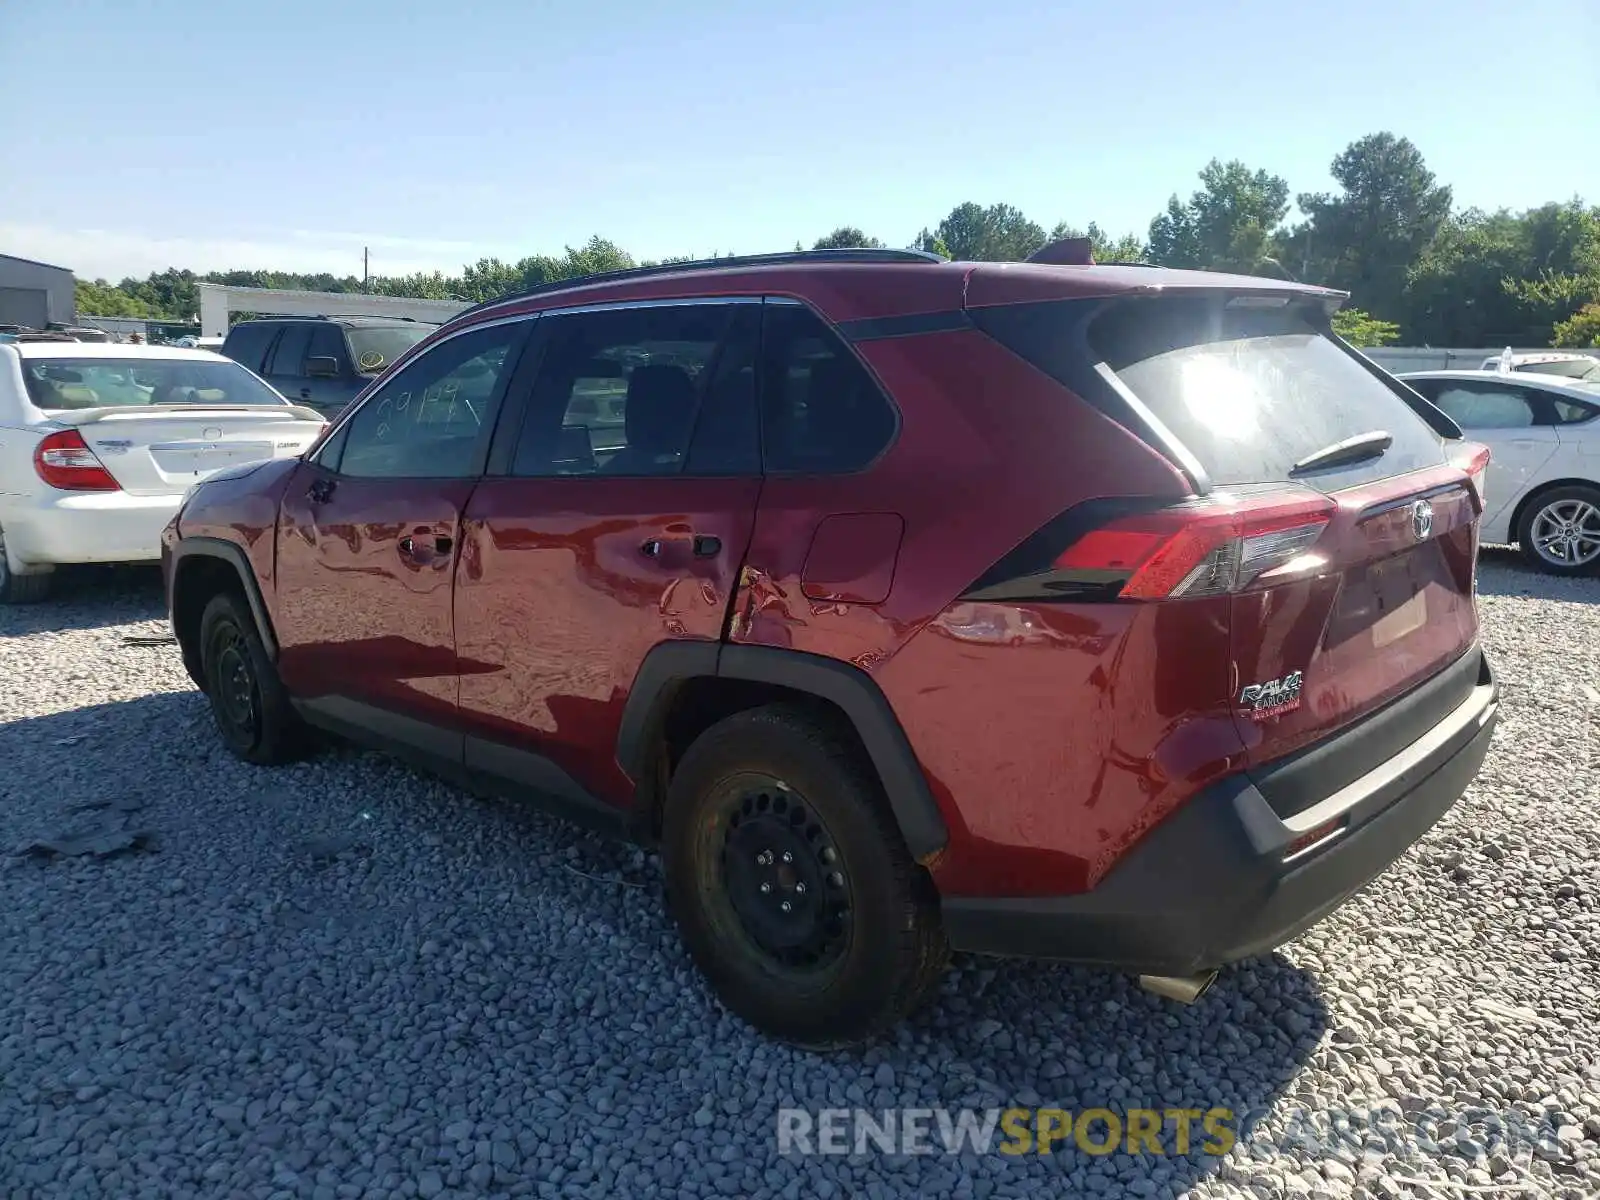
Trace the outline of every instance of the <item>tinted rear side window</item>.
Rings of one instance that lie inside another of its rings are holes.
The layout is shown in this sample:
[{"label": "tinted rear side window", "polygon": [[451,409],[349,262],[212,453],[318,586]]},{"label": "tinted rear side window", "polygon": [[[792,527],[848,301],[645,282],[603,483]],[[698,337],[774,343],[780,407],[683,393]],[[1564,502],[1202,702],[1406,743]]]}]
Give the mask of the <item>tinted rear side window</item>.
[{"label": "tinted rear side window", "polygon": [[[1060,355],[1073,353],[1105,363],[1123,384],[1203,466],[1215,485],[1297,480],[1331,491],[1436,465],[1445,460],[1441,439],[1415,411],[1349,352],[1321,332],[1297,308],[1232,307],[1227,297],[1134,299],[1115,303],[1090,321],[1085,340],[1076,340],[1067,322],[1083,309],[1061,307],[1062,326],[1041,340],[1040,313],[1030,316],[1024,338],[1008,340],[1005,321],[987,315],[980,325],[1025,357],[1054,359],[1035,363],[1060,378]],[[1394,439],[1382,457],[1294,474],[1296,462],[1349,438],[1382,430]]]},{"label": "tinted rear side window", "polygon": [[883,451],[897,429],[897,416],[880,389],[852,353],[815,313],[798,305],[765,305],[761,369],[762,442],[765,469],[770,472],[841,473],[864,468]]},{"label": "tinted rear side window", "polygon": [[223,353],[258,374],[263,374],[263,364],[266,353],[280,326],[269,323],[245,323],[234,327],[225,338]]}]

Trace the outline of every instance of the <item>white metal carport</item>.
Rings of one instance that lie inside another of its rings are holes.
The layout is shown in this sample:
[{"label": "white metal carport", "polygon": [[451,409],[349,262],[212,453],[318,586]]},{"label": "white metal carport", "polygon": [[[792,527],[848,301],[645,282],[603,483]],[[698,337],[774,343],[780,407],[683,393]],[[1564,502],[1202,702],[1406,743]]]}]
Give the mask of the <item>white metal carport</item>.
[{"label": "white metal carport", "polygon": [[433,322],[442,322],[471,306],[468,302],[384,296],[361,293],[336,293],[240,287],[201,282],[196,285],[200,298],[201,337],[223,337],[227,333],[230,313],[241,312],[279,316],[388,316]]}]

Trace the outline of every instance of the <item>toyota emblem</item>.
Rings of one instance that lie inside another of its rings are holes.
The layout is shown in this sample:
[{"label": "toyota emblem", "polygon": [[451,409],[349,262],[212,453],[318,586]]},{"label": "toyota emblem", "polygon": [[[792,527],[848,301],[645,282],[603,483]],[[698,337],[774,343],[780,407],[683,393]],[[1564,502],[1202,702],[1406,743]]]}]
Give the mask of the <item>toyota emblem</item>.
[{"label": "toyota emblem", "polygon": [[202,437],[206,440],[213,440],[218,439],[222,436],[222,432],[221,428],[215,427],[208,427],[202,431]]},{"label": "toyota emblem", "polygon": [[1426,540],[1431,534],[1433,522],[1433,510],[1431,504],[1425,500],[1418,500],[1413,503],[1411,510],[1413,531],[1418,541]]}]

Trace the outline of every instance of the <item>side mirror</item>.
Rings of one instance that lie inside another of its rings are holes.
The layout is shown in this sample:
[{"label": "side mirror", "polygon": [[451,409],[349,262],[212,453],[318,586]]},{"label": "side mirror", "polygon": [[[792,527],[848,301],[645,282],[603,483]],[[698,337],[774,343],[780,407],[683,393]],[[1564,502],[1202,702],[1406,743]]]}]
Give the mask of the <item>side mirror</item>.
[{"label": "side mirror", "polygon": [[312,356],[305,359],[305,372],[308,377],[321,378],[334,378],[339,376],[338,360],[330,356]]}]

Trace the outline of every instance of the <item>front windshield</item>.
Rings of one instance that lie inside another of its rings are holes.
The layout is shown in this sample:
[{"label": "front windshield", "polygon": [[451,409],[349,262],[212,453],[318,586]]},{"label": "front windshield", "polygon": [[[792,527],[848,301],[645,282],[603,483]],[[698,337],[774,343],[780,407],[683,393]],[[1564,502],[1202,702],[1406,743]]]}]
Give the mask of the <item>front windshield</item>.
[{"label": "front windshield", "polygon": [[1550,375],[1579,380],[1600,380],[1600,360],[1589,358],[1569,360],[1525,363],[1517,366],[1517,372]]},{"label": "front windshield", "polygon": [[397,326],[362,326],[348,328],[347,333],[352,360],[358,372],[368,375],[378,375],[406,351],[434,331],[436,327],[430,324],[417,323]]},{"label": "front windshield", "polygon": [[132,407],[158,405],[257,405],[286,406],[289,402],[239,365],[230,361],[140,358],[135,359],[53,357],[23,360],[23,373],[31,401],[44,411],[64,411],[111,407]]}]

